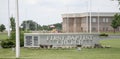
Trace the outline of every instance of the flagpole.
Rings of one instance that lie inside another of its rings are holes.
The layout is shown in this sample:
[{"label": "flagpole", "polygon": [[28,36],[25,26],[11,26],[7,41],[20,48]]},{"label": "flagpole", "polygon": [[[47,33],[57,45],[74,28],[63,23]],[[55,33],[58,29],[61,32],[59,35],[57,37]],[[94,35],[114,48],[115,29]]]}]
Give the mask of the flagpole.
[{"label": "flagpole", "polygon": [[9,0],[8,1],[8,36],[10,39],[10,9],[9,4]]},{"label": "flagpole", "polygon": [[91,23],[91,16],[92,18],[91,11],[91,1],[93,0],[90,0],[90,11],[89,9],[90,15],[90,35],[92,31],[91,26],[92,28]]},{"label": "flagpole", "polygon": [[16,58],[19,58],[20,56],[20,47],[19,34],[19,9],[18,4],[18,0],[15,0],[16,10]]},{"label": "flagpole", "polygon": [[89,5],[89,2],[87,0],[87,11],[86,22],[86,32],[89,33],[88,23],[89,11],[89,7],[88,9]]},{"label": "flagpole", "polygon": [[99,12],[99,8],[98,10],[98,33],[100,33],[100,24],[99,19],[100,17]]}]

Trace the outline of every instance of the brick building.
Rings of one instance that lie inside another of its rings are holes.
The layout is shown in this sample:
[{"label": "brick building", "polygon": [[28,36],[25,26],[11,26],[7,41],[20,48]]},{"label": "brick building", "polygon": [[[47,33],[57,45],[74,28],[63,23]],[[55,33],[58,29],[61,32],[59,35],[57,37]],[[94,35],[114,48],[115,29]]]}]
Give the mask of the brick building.
[{"label": "brick building", "polygon": [[[63,21],[62,26],[63,26],[62,29],[63,27],[63,32],[69,33],[73,33],[78,32],[76,33],[83,32],[90,32],[90,26],[91,28],[91,32],[109,32],[113,31],[113,28],[111,27],[111,23],[113,19],[114,15],[118,12],[98,12],[100,13],[96,12],[92,12],[91,15],[91,27],[90,24],[90,15],[89,17],[90,13],[86,13],[88,12],[84,13],[76,13],[66,14],[62,14]],[[118,28],[117,31],[120,31],[120,28]]]}]

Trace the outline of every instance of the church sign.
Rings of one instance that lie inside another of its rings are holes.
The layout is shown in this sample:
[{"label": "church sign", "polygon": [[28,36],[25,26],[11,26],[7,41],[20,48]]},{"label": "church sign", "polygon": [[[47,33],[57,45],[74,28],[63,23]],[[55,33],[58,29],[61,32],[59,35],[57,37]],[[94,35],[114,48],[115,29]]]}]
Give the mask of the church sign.
[{"label": "church sign", "polygon": [[37,33],[25,33],[24,36],[24,47],[40,47],[40,45],[49,45],[47,46],[52,45],[52,47],[76,47],[78,45],[87,46],[85,45],[89,46],[87,45],[91,46],[94,46],[95,44],[99,44],[99,34],[82,34],[68,33],[70,34],[62,33],[47,33],[43,34]]}]

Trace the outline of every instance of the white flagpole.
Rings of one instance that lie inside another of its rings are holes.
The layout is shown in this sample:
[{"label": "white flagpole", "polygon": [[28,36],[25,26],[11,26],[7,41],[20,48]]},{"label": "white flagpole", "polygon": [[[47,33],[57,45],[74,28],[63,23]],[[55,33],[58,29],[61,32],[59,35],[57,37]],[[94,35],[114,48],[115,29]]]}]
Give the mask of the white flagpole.
[{"label": "white flagpole", "polygon": [[91,24],[91,0],[90,1],[90,11],[89,9],[90,14],[90,35],[92,31],[91,30],[92,30],[91,27],[92,27]]},{"label": "white flagpole", "polygon": [[89,5],[89,2],[87,0],[87,11],[86,22],[86,32],[88,33],[89,32],[88,23],[89,11],[89,7],[88,9]]},{"label": "white flagpole", "polygon": [[98,33],[100,33],[100,28],[99,17],[100,19],[99,14],[99,9],[98,11]]},{"label": "white flagpole", "polygon": [[19,33],[19,9],[18,4],[18,0],[15,0],[16,10],[16,58],[19,58],[20,56],[20,46]]},{"label": "white flagpole", "polygon": [[8,36],[10,39],[10,11],[9,0],[8,1]]}]

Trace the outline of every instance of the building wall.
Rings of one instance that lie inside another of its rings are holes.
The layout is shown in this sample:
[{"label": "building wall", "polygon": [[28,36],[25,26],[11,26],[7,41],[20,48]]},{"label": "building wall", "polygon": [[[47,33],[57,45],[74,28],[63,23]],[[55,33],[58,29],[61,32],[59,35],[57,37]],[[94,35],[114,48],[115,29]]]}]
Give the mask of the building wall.
[{"label": "building wall", "polygon": [[[68,18],[63,18],[63,32],[65,32],[72,33],[70,32],[74,33],[78,32],[76,33],[81,32],[85,32],[89,31],[90,26],[89,28],[90,23],[89,22],[90,22],[89,19],[90,21],[89,17],[66,17]],[[100,16],[99,19],[99,28],[100,32],[109,32],[113,31],[113,28],[111,27],[111,23],[113,19],[113,17],[107,16]],[[98,16],[93,16],[91,22],[92,20],[92,25],[91,23],[92,27],[91,25],[92,32],[98,32]],[[120,31],[119,27],[117,30],[118,31]],[[88,18],[88,21],[87,20]]]},{"label": "building wall", "polygon": [[81,18],[79,17],[80,18],[75,18],[71,17],[69,18],[63,18],[63,25],[62,23],[63,27],[63,32],[70,32],[68,33],[73,32],[80,32],[81,30]]},{"label": "building wall", "polygon": [[[99,17],[99,28],[101,32],[108,32],[113,31],[113,27],[112,29],[111,24],[113,17]],[[97,32],[98,30],[98,18],[96,17],[92,17],[92,32]],[[96,19],[96,21],[93,20]]]}]

